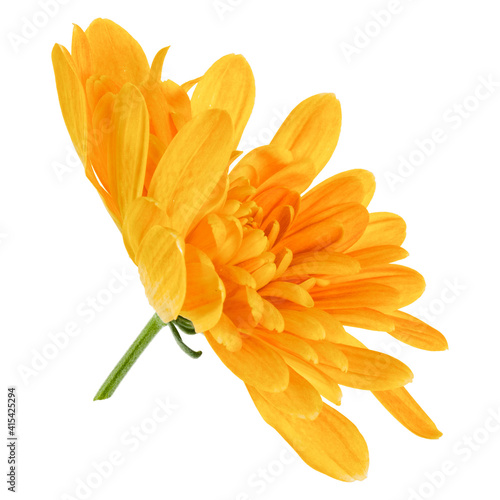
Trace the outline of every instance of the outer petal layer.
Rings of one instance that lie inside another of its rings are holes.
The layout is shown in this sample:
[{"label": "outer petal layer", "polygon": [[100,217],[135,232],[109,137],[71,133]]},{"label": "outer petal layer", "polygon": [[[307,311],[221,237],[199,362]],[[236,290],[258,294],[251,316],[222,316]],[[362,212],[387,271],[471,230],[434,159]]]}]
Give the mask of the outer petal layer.
[{"label": "outer petal layer", "polygon": [[254,388],[246,386],[259,412],[266,422],[277,430],[281,435],[297,452],[306,463],[315,469],[334,478],[344,481],[362,480],[366,477],[368,465],[368,450],[365,442],[359,431],[348,419],[332,408],[325,404],[316,420],[306,420],[284,414],[269,403]]},{"label": "outer petal layer", "polygon": [[179,314],[183,304],[186,293],[186,267],[184,259],[184,242],[172,230],[159,226],[154,226],[148,232],[142,241],[137,254],[137,262],[140,276],[150,304],[156,311],[162,320],[167,323],[176,318]]}]

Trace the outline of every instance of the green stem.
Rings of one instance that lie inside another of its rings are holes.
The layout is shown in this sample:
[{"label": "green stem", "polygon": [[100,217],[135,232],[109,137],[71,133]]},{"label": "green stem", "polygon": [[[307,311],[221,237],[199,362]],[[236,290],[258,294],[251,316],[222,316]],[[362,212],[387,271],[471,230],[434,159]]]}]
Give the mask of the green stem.
[{"label": "green stem", "polygon": [[137,338],[124,355],[104,382],[95,396],[93,400],[102,400],[111,397],[118,386],[135,362],[156,335],[166,324],[162,321],[156,313],[155,313]]}]

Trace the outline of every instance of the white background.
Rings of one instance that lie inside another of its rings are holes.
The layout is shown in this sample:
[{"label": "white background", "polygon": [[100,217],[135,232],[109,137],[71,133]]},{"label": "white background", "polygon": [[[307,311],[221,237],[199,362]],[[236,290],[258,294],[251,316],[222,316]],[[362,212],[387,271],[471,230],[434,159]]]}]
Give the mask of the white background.
[{"label": "white background", "polygon": [[[500,420],[498,295],[498,215],[500,86],[480,90],[481,102],[473,97],[482,78],[500,82],[499,4],[493,0],[402,0],[395,3],[388,0],[339,1],[243,0],[152,1],[67,0],[22,44],[23,27],[42,12],[40,1],[26,0],[2,5],[2,27],[0,231],[2,386],[18,386],[19,477],[17,499],[82,499],[78,481],[100,482],[93,466],[121,453],[122,461],[87,497],[94,499],[204,499],[208,500],[373,498],[387,500],[497,498],[499,489],[500,426],[491,415]],[[94,392],[152,314],[135,269],[126,254],[120,236],[74,156],[57,101],[49,51],[56,41],[69,47],[73,22],[85,29],[95,17],[107,17],[121,24],[141,43],[151,61],[157,50],[171,44],[163,75],[179,83],[201,75],[215,59],[232,52],[244,54],[254,70],[257,86],[256,107],[243,140],[247,148],[267,142],[287,111],[310,94],[334,91],[342,103],[343,124],[339,147],[321,177],[352,168],[365,168],[375,172],[378,187],[371,209],[398,212],[409,223],[405,247],[412,254],[405,263],[419,270],[428,280],[425,295],[408,310],[444,332],[450,343],[449,352],[429,353],[398,344],[388,334],[368,332],[361,337],[373,348],[395,354],[411,366],[416,376],[409,389],[445,433],[439,441],[424,441],[405,430],[370,395],[346,389],[341,411],[355,422],[369,443],[371,461],[368,480],[346,485],[316,472],[292,455],[282,438],[262,421],[241,383],[216,358],[201,335],[189,341],[205,353],[197,362],[179,351],[167,329],[156,338],[110,401],[92,402]],[[431,139],[435,128],[443,129],[445,139],[394,187],[388,180],[388,172],[397,175],[401,157],[420,160],[415,141]],[[80,329],[65,348],[54,354],[51,337],[73,323]],[[157,398],[168,399],[176,407],[166,421],[155,424]],[[128,275],[124,289],[111,295],[105,291],[114,272]],[[91,318],[86,301],[95,296],[112,300]],[[136,448],[130,436],[134,425],[151,432]],[[394,12],[384,27],[373,15],[390,7]],[[19,370],[35,362],[36,374],[22,377]],[[465,100],[467,117],[456,117]],[[42,351],[54,359],[39,361]]]}]

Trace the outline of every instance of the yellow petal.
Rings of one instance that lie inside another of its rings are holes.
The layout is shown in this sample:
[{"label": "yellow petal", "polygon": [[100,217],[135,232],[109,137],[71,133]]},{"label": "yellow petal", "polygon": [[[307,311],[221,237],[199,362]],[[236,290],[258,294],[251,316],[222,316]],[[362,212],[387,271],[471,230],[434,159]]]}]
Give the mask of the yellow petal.
[{"label": "yellow petal", "polygon": [[116,97],[112,92],[108,92],[100,98],[93,111],[92,118],[92,135],[89,144],[89,157],[93,168],[101,184],[109,194],[108,157],[109,138],[112,131],[110,124]]},{"label": "yellow petal", "polygon": [[83,85],[85,85],[86,80],[93,74],[91,50],[88,40],[83,30],[75,24],[74,26],[72,40],[71,54],[77,68]]},{"label": "yellow petal", "polygon": [[240,350],[242,346],[242,339],[238,330],[232,321],[223,312],[217,324],[210,329],[210,333],[212,336],[218,343],[223,345],[228,351],[233,352]]},{"label": "yellow petal", "polygon": [[117,84],[122,85],[127,82],[138,85],[148,77],[149,71],[149,64],[147,58],[138,42],[125,30],[112,21],[105,19],[96,19],[90,24],[85,33],[90,43],[96,73],[102,75],[109,75]]},{"label": "yellow petal", "polygon": [[259,412],[265,421],[277,430],[280,434],[295,450],[306,463],[313,468],[331,477],[344,481],[362,480],[366,477],[368,466],[368,449],[365,441],[355,425],[337,411],[325,404],[316,420],[306,420],[290,416],[278,410],[262,397],[259,392],[252,387],[246,386]]},{"label": "yellow petal", "polygon": [[152,197],[165,207],[168,215],[172,218],[172,227],[182,234],[187,231],[193,221],[199,214],[205,202],[216,188],[221,177],[225,174],[231,150],[232,127],[230,119],[226,112],[218,110],[209,110],[197,116],[182,128],[170,144],[157,167],[150,184],[148,195]]},{"label": "yellow petal", "polygon": [[314,164],[314,170],[311,174],[312,179],[319,173],[329,160],[333,153],[337,144],[340,132],[341,122],[341,111],[340,104],[333,94],[318,94],[307,99],[301,103],[293,110],[279,129],[272,141],[271,145],[282,147],[292,152],[295,160],[311,160]]},{"label": "yellow petal", "polygon": [[241,246],[237,254],[231,259],[230,264],[235,265],[258,256],[268,247],[268,241],[263,230],[257,229],[251,229],[244,232]]},{"label": "yellow petal", "polygon": [[198,78],[193,79],[186,82],[181,85],[181,86],[185,92],[189,92],[190,89],[200,81],[202,77],[198,77]]},{"label": "yellow petal", "polygon": [[156,81],[150,82],[148,81],[140,86],[140,90],[147,105],[150,121],[151,133],[155,135],[165,146],[168,146],[177,132],[176,128],[171,115],[171,108],[163,91],[161,82]]},{"label": "yellow petal", "polygon": [[241,349],[235,352],[231,352],[217,342],[211,334],[207,332],[205,335],[212,348],[221,360],[234,374],[245,382],[261,390],[273,393],[282,391],[287,388],[289,381],[289,374],[288,367],[280,356],[263,342],[253,337],[243,339],[243,343]]},{"label": "yellow petal", "polygon": [[433,439],[437,439],[443,435],[437,428],[434,423],[407,391],[404,387],[388,391],[380,391],[372,392],[375,396],[383,405],[399,422],[416,435],[424,438]]},{"label": "yellow petal", "polygon": [[153,226],[159,226],[168,227],[169,220],[166,214],[152,198],[139,197],[129,204],[123,222],[122,233],[125,245],[130,256],[135,263],[135,256],[144,237]]},{"label": "yellow petal", "polygon": [[178,132],[191,118],[191,103],[188,95],[183,88],[171,80],[167,80],[161,84],[162,91],[171,109],[171,118]]},{"label": "yellow petal", "polygon": [[299,375],[294,370],[289,368],[289,382],[288,386],[283,392],[271,393],[260,390],[258,392],[267,402],[280,411],[290,416],[301,419],[312,420],[316,419],[319,415],[323,407],[323,402],[317,390],[305,379]]},{"label": "yellow petal", "polygon": [[291,367],[312,384],[323,397],[334,404],[339,405],[341,404],[342,392],[338,384],[330,377],[327,374],[320,371],[310,363],[298,358],[296,355],[287,355],[286,352],[283,356],[287,364]]},{"label": "yellow petal", "polygon": [[115,101],[112,117],[108,151],[108,173],[110,193],[115,201],[122,214],[125,214],[128,204],[136,198],[142,195],[144,183],[148,151],[149,129],[149,119],[147,107],[143,97],[139,90],[133,84],[127,84],[122,87]]},{"label": "yellow petal", "polygon": [[142,241],[136,256],[140,277],[150,304],[156,311],[162,320],[167,323],[176,318],[179,314],[183,304],[186,293],[186,267],[184,257],[184,242],[171,230],[158,226],[154,226],[148,232]]},{"label": "yellow petal", "polygon": [[52,59],[56,81],[57,90],[61,109],[65,123],[74,146],[84,166],[87,166],[87,141],[88,129],[87,106],[85,92],[79,77],[78,71],[67,49],[57,43],[52,50]]},{"label": "yellow petal", "polygon": [[149,75],[148,84],[153,84],[157,82],[161,81],[162,71],[165,58],[170,47],[165,47],[160,49],[156,55],[152,63]]},{"label": "yellow petal", "polygon": [[240,55],[229,54],[223,57],[214,63],[208,70],[198,83],[194,91],[191,101],[193,117],[209,109],[217,108],[227,111],[233,123],[234,131],[232,149],[236,149],[253,108],[255,97],[255,83],[251,69],[244,57]]},{"label": "yellow petal", "polygon": [[221,265],[217,269],[219,275],[222,279],[226,281],[230,281],[233,283],[244,286],[247,286],[255,289],[257,286],[255,279],[248,271],[237,266]]},{"label": "yellow petal", "polygon": [[282,315],[278,309],[271,303],[265,299],[262,299],[263,305],[263,314],[260,320],[260,324],[266,329],[271,331],[282,332],[284,329],[284,320]]}]

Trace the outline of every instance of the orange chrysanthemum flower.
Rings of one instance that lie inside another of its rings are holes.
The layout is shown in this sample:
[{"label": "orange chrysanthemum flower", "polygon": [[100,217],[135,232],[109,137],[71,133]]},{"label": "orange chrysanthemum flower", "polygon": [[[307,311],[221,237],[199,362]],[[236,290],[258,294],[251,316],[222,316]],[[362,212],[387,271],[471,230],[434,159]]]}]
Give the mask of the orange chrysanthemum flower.
[{"label": "orange chrysanthemum flower", "polygon": [[[71,56],[62,46],[55,45],[53,59],[60,102],[69,133],[91,180],[121,232],[128,252],[138,267],[148,300],[157,313],[97,397],[108,397],[137,356],[161,327],[168,323],[182,345],[176,328],[192,333],[202,331],[220,360],[244,382],[262,417],[279,432],[311,467],[345,482],[365,478],[369,457],[364,439],[353,424],[323,400],[340,405],[341,385],[370,391],[405,426],[420,437],[437,438],[442,434],[404,388],[414,377],[408,367],[391,356],[368,349],[343,328],[349,326],[384,332],[409,345],[428,350],[446,350],[446,340],[439,332],[399,309],[415,301],[424,290],[424,279],[412,269],[392,263],[408,256],[401,246],[405,237],[405,222],[397,215],[366,210],[375,190],[374,175],[362,169],[340,173],[306,191],[329,160],[337,144],[341,123],[341,106],[333,94],[318,94],[297,105],[269,144],[249,152],[229,172],[229,167],[240,152],[235,151],[253,106],[255,92],[252,72],[242,56],[229,55],[217,61],[201,78],[181,86],[161,79],[161,69],[167,49],[161,49],[150,67],[141,47],[129,34],[109,20],[95,20],[85,32],[75,26]],[[186,91],[196,85],[191,99]]]}]

